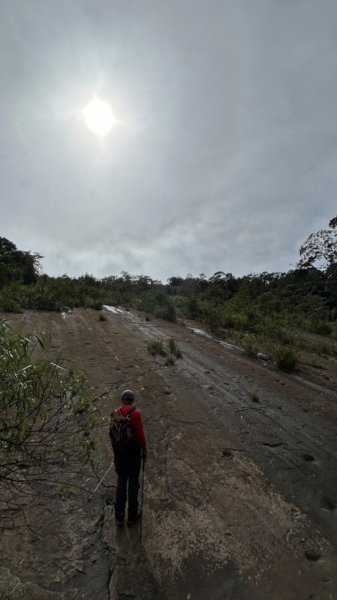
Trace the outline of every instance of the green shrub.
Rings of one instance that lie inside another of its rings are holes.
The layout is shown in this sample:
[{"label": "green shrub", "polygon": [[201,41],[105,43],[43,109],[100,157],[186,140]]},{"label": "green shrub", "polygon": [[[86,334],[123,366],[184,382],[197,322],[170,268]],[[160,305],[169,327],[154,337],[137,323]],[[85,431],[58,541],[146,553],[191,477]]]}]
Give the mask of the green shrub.
[{"label": "green shrub", "polygon": [[223,311],[222,307],[215,306],[208,303],[204,303],[203,308],[203,317],[207,324],[210,331],[213,335],[217,335],[223,327],[224,320],[223,317]]},{"label": "green shrub", "polygon": [[275,341],[276,342],[281,345],[287,345],[292,344],[294,337],[293,333],[283,328],[276,325],[272,326],[269,323],[267,327],[261,328],[261,332],[263,335],[265,337]]},{"label": "green shrub", "polygon": [[3,312],[12,313],[21,313],[22,309],[19,303],[13,299],[5,297],[0,297],[0,308]]},{"label": "green shrub", "polygon": [[256,338],[254,336],[250,335],[246,335],[243,339],[241,343],[244,349],[247,353],[249,356],[256,357],[257,353],[258,353],[259,349]]},{"label": "green shrub", "polygon": [[311,344],[311,349],[316,353],[322,356],[322,355],[325,356],[331,354],[331,349],[330,345],[324,342],[316,341]]},{"label": "green shrub", "polygon": [[200,308],[196,296],[191,296],[193,297],[188,298],[185,303],[185,311],[187,315],[193,319],[200,317]]},{"label": "green shrub", "polygon": [[169,322],[175,323],[176,321],[176,311],[174,305],[170,303],[168,304],[167,304],[163,307],[161,307],[158,313],[158,316],[163,319]]},{"label": "green shrub", "polygon": [[169,337],[167,341],[167,345],[168,347],[169,353],[177,358],[181,358],[182,357],[182,353],[173,337]]},{"label": "green shrub", "polygon": [[288,373],[292,372],[295,368],[297,363],[297,355],[296,351],[292,348],[288,346],[274,345],[271,351],[271,357],[275,365],[281,370]]},{"label": "green shrub", "polygon": [[86,306],[87,308],[91,308],[98,311],[102,310],[102,303],[101,301],[90,298],[89,297],[86,301]]},{"label": "green shrub", "polygon": [[89,396],[87,395],[82,395],[78,397],[74,403],[74,414],[77,415],[86,413],[89,409],[91,405],[91,400]]},{"label": "green shrub", "polygon": [[161,340],[152,338],[148,341],[147,346],[148,352],[153,356],[157,355],[158,354],[162,356],[163,356],[167,355],[163,347],[163,344]]},{"label": "green shrub", "polygon": [[165,363],[165,366],[174,366],[175,364],[175,357],[169,352],[167,355]]},{"label": "green shrub", "polygon": [[101,322],[107,321],[107,317],[104,313],[100,313],[99,316],[99,321],[103,321]]},{"label": "green shrub", "polygon": [[227,314],[225,313],[223,317],[223,322],[222,324],[224,328],[231,329],[239,329],[239,327],[237,325],[237,320],[235,316],[231,314]]},{"label": "green shrub", "polygon": [[[72,478],[77,460],[81,470],[85,463],[84,457],[77,458],[88,450],[81,444],[80,434],[85,421],[83,414],[90,418],[91,401],[88,392],[84,375],[74,377],[59,363],[50,362],[47,356],[46,339],[38,336],[22,336],[15,332],[6,322],[0,321],[0,432],[0,477],[9,485],[13,485],[15,495],[20,492],[29,468],[34,470],[34,482],[37,472],[45,472],[53,465],[63,465],[67,460],[67,468]],[[2,494],[6,494],[3,487],[0,491],[0,505],[5,503]],[[74,444],[78,444],[79,455],[72,454]],[[66,440],[74,440],[73,444],[68,449]],[[18,494],[18,503],[22,500]]]},{"label": "green shrub", "polygon": [[316,334],[328,336],[332,334],[333,330],[333,329],[329,323],[322,321],[315,321],[310,324],[309,331]]}]

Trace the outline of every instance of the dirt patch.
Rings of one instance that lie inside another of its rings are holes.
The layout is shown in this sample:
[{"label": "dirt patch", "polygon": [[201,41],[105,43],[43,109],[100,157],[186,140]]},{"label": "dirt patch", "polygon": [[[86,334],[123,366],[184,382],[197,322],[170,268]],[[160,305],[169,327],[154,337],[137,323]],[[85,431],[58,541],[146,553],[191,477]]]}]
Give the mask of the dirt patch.
[{"label": "dirt patch", "polygon": [[[138,529],[116,531],[112,514],[114,474],[101,487],[90,504],[86,498],[74,497],[59,506],[56,498],[50,501],[51,516],[38,521],[39,541],[8,531],[3,539],[0,579],[35,587],[29,598],[133,598],[202,599],[206,598],[298,600],[316,597],[325,600],[337,598],[336,509],[337,474],[336,401],[330,387],[325,388],[307,373],[305,382],[248,358],[234,348],[226,347],[185,327],[145,318],[134,313],[105,311],[107,321],[99,321],[97,312],[89,310],[76,310],[68,315],[29,312],[11,317],[16,327],[29,331],[50,331],[52,338],[52,352],[64,354],[75,370],[85,369],[96,402],[103,414],[108,414],[124,387],[135,389],[143,415],[150,450],[145,477],[143,533],[140,542]],[[165,339],[170,336],[176,339],[184,355],[173,367],[165,367],[163,358],[151,357],[146,350],[149,338]],[[103,474],[112,459],[105,425],[96,434],[97,462]],[[99,481],[93,478],[85,484],[92,490]]]}]

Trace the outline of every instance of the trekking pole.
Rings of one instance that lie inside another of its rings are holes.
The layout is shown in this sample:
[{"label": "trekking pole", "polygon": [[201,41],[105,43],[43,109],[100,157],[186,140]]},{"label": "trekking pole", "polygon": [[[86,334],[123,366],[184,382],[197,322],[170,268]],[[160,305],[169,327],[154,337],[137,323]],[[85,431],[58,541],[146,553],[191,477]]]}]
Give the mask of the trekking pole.
[{"label": "trekking pole", "polygon": [[141,511],[140,530],[140,535],[139,539],[141,543],[142,537],[142,533],[143,513],[143,507],[144,493],[144,489],[145,469],[145,460],[143,456],[142,465],[142,482],[141,501]]},{"label": "trekking pole", "polygon": [[113,461],[105,473],[101,480],[96,487],[89,498],[88,501],[90,501],[93,496],[104,480],[110,470],[113,466],[114,465],[114,461]]}]

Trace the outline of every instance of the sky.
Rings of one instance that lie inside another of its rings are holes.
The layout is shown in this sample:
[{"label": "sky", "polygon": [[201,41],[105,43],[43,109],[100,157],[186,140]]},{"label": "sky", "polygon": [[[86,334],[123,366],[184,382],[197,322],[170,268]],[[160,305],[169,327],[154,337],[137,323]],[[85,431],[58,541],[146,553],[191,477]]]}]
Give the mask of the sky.
[{"label": "sky", "polygon": [[[0,236],[10,239],[20,249],[43,254],[42,269],[46,274],[77,276],[88,272],[99,278],[126,271],[165,281],[168,277],[229,272],[237,276],[251,273],[286,271],[297,264],[299,247],[310,233],[326,227],[337,211],[337,0],[116,0],[1,0],[0,15],[0,191]],[[87,129],[82,110],[96,97],[109,104],[116,118],[116,124],[104,138]]]}]

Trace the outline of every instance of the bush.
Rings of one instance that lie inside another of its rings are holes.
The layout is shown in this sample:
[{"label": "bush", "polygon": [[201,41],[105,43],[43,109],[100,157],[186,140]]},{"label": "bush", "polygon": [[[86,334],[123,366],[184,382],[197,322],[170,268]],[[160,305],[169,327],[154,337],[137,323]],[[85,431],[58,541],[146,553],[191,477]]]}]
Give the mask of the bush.
[{"label": "bush", "polygon": [[314,351],[316,353],[321,356],[325,356],[331,354],[331,346],[324,342],[319,341],[315,342],[314,342],[309,345],[310,350]]},{"label": "bush", "polygon": [[102,310],[102,303],[101,301],[90,298],[88,298],[86,302],[86,306],[87,308],[91,308],[98,311]]},{"label": "bush", "polygon": [[173,337],[169,337],[167,341],[167,345],[168,347],[169,353],[177,358],[181,358],[182,357],[182,353]]},{"label": "bush", "polygon": [[312,322],[309,328],[309,331],[316,334],[328,336],[331,335],[333,330],[330,324],[326,322],[322,321],[320,321],[314,322],[316,321]]},{"label": "bush", "polygon": [[155,311],[156,316],[157,316],[169,322],[175,323],[176,321],[176,311],[174,306],[170,303],[162,307],[161,307]]},{"label": "bush", "polygon": [[165,365],[166,366],[173,366],[175,365],[175,361],[174,356],[170,353],[168,353],[166,358]]},{"label": "bush", "polygon": [[293,343],[294,337],[294,333],[283,327],[279,325],[276,319],[267,318],[263,320],[260,325],[259,328],[260,333],[265,337],[276,342],[281,345],[288,345]]},{"label": "bush", "polygon": [[241,342],[244,349],[247,353],[249,356],[256,357],[257,353],[258,353],[259,349],[256,338],[254,336],[250,335],[246,335]]},{"label": "bush", "polygon": [[175,363],[175,358],[182,358],[182,353],[173,337],[171,337],[166,340],[166,344],[164,347],[162,341],[158,339],[150,339],[147,345],[148,351],[152,356],[159,355],[166,357],[165,366],[173,366]]},{"label": "bush", "polygon": [[271,352],[271,356],[273,361],[278,368],[283,371],[288,373],[292,372],[295,368],[297,363],[297,355],[294,349],[288,346],[274,345]]},{"label": "bush", "polygon": [[187,315],[193,319],[195,319],[201,316],[200,312],[200,308],[196,297],[192,295],[186,302],[185,311]]},{"label": "bush", "polygon": [[12,313],[21,313],[22,311],[20,304],[13,299],[0,297],[0,308],[3,312]]},{"label": "bush", "polygon": [[99,316],[99,321],[103,322],[107,321],[107,317],[104,313],[100,313]]},{"label": "bush", "polygon": [[203,316],[208,326],[210,331],[213,335],[217,335],[223,327],[224,320],[223,315],[223,308],[205,303],[203,306]]},{"label": "bush", "polygon": [[[62,482],[59,476],[55,477],[55,469],[62,470],[63,483],[73,479],[77,470],[83,473],[83,468],[90,456],[88,449],[90,441],[88,432],[86,445],[82,441],[82,433],[87,430],[85,415],[90,418],[91,403],[84,376],[73,376],[59,363],[49,362],[45,346],[45,340],[36,335],[32,336],[22,336],[17,333],[5,322],[0,321],[0,477],[2,484],[0,491],[0,506],[5,513],[12,506],[24,510],[25,502],[22,498],[22,489],[25,482],[30,486],[32,481],[37,483],[49,480],[57,485]],[[29,494],[35,491],[29,486]],[[52,468],[52,477],[47,475]],[[38,487],[34,493],[40,493]]]},{"label": "bush", "polygon": [[153,356],[157,355],[158,354],[162,356],[165,356],[166,354],[165,350],[164,350],[162,341],[157,339],[152,339],[148,341],[147,348],[149,353]]},{"label": "bush", "polygon": [[234,315],[225,313],[223,319],[223,327],[229,329],[235,329],[235,328],[239,329],[241,327],[237,327],[237,320]]}]

